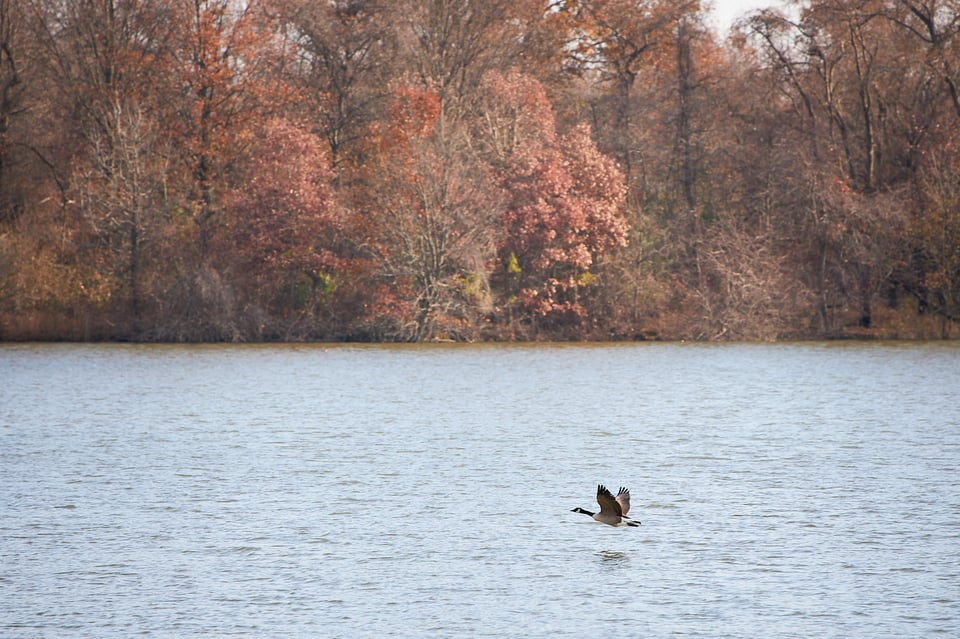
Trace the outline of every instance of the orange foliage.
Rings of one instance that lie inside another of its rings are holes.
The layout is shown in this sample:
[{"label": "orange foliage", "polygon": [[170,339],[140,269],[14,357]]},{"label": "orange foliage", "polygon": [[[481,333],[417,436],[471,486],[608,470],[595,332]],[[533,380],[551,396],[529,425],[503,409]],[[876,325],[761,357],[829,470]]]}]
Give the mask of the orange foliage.
[{"label": "orange foliage", "polygon": [[429,137],[432,133],[441,113],[440,97],[436,92],[408,86],[404,86],[395,90],[387,110],[387,121],[386,134],[382,142],[386,148],[407,145],[415,138]]},{"label": "orange foliage", "polygon": [[153,339],[363,338],[404,339],[654,335],[721,339],[882,334],[875,323],[898,313],[904,326],[936,325],[947,336],[960,320],[959,215],[960,29],[947,8],[956,3],[810,0],[791,17],[766,9],[739,23],[737,38],[720,43],[706,26],[706,4],[697,0],[348,0],[0,0],[0,323],[5,335]]},{"label": "orange foliage", "polygon": [[491,143],[500,184],[510,196],[501,218],[504,228],[498,247],[507,280],[517,280],[517,293],[526,310],[540,316],[551,314],[583,316],[586,310],[578,300],[578,288],[593,277],[585,277],[591,266],[605,252],[625,244],[627,227],[623,215],[625,190],[623,175],[613,161],[599,153],[585,125],[576,128],[566,135],[557,137],[552,109],[539,82],[516,71],[505,74],[490,73],[484,83],[486,114],[480,135]]},{"label": "orange foliage", "polygon": [[262,128],[266,120],[294,95],[276,71],[282,67],[284,55],[271,24],[274,19],[264,9],[260,0],[249,0],[239,5],[229,0],[189,0],[177,4],[176,18],[182,26],[172,44],[177,74],[183,93],[173,105],[174,109],[169,115],[168,125],[176,134],[193,186],[190,194],[195,222],[200,226],[203,251],[210,240],[211,220],[222,206],[218,193],[243,155],[244,149]]}]

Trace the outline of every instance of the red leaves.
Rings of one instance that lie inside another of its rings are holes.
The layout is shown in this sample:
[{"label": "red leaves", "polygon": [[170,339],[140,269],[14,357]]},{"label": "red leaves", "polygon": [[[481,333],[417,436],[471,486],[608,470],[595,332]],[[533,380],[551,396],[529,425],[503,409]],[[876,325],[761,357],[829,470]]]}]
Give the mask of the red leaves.
[{"label": "red leaves", "polygon": [[219,201],[217,194],[241,161],[244,147],[282,102],[293,99],[292,93],[276,72],[283,66],[284,53],[274,30],[275,18],[268,15],[258,0],[187,0],[171,3],[171,20],[178,23],[169,42],[165,43],[179,95],[171,96],[167,124],[177,139],[177,145],[190,176],[195,220],[205,236],[224,203]]},{"label": "red leaves", "polygon": [[285,120],[273,119],[266,123],[262,138],[252,147],[252,161],[247,181],[232,193],[228,207],[228,222],[233,250],[241,261],[267,272],[312,271],[336,267],[337,261],[331,252],[320,245],[319,241],[340,223],[330,184],[332,175],[325,157],[322,140]]},{"label": "red leaves", "polygon": [[505,229],[498,246],[504,263],[514,259],[521,271],[519,298],[529,312],[541,316],[553,313],[582,315],[585,311],[576,300],[581,277],[604,252],[626,244],[627,225],[622,212],[625,195],[624,177],[614,162],[599,152],[586,125],[577,127],[564,136],[557,137],[552,109],[539,82],[516,71],[507,74],[491,73],[485,80],[487,114],[485,132],[494,143],[492,153],[498,166],[499,181],[510,197],[501,218]]},{"label": "red leaves", "polygon": [[514,70],[507,73],[491,72],[485,76],[481,87],[482,101],[482,111],[479,116],[481,123],[481,142],[485,143],[498,162],[509,158],[516,170],[523,162],[534,163],[543,150],[556,145],[556,134],[553,110],[542,84],[535,79]]},{"label": "red leaves", "polygon": [[[369,215],[378,219],[370,243],[387,277],[396,282],[420,282],[409,290],[425,308],[452,307],[448,296],[436,297],[436,290],[456,291],[458,278],[476,279],[477,259],[498,270],[495,262],[483,257],[493,242],[504,270],[496,274],[505,288],[497,290],[504,306],[518,301],[522,310],[535,316],[556,314],[581,318],[585,313],[576,291],[593,279],[588,270],[603,253],[625,244],[626,224],[622,214],[625,190],[623,177],[615,163],[598,151],[586,126],[578,127],[561,136],[557,134],[553,110],[543,86],[537,80],[514,70],[508,73],[488,73],[481,86],[480,107],[466,129],[450,123],[439,129],[440,101],[436,93],[406,86],[396,91],[388,110],[389,118],[378,139],[379,154],[371,180],[376,203]],[[427,260],[423,247],[439,252]]]},{"label": "red leaves", "polygon": [[389,147],[408,143],[411,138],[421,138],[431,134],[434,126],[439,118],[441,110],[440,98],[435,92],[424,90],[414,87],[405,86],[396,90],[388,110],[388,119],[387,134],[384,140],[384,144]]},{"label": "red leaves", "polygon": [[584,246],[596,255],[626,245],[628,226],[623,214],[626,194],[626,187],[623,174],[613,159],[600,153],[592,139],[589,127],[582,123],[562,138],[561,144],[566,160],[566,167],[573,178],[573,192],[585,217],[585,224],[582,235]]},{"label": "red leaves", "polygon": [[480,264],[497,265],[484,257],[493,243],[504,267],[497,275],[504,288],[498,291],[505,306],[518,301],[521,309],[535,316],[557,314],[581,318],[585,313],[576,291],[595,279],[588,270],[603,253],[625,244],[626,224],[622,214],[625,193],[624,180],[615,163],[598,151],[586,126],[577,127],[565,135],[557,135],[553,110],[542,84],[518,71],[487,74],[481,86],[480,107],[466,129],[451,122],[439,128],[440,100],[434,92],[408,87],[397,90],[388,109],[389,118],[379,139],[376,175],[370,176],[375,202],[368,215],[376,220],[370,245],[386,278],[406,284],[422,310],[420,330],[442,309],[448,318],[451,308],[463,306],[450,300],[462,280],[485,280],[487,275],[469,272]]}]

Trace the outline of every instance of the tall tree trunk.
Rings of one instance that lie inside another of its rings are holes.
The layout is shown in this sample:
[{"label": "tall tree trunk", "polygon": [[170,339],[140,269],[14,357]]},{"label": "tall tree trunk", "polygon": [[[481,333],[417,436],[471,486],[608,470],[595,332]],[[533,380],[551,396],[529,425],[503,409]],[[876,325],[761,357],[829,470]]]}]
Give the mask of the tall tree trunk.
[{"label": "tall tree trunk", "polygon": [[693,156],[693,149],[691,125],[692,109],[691,101],[693,86],[693,68],[691,46],[692,31],[685,16],[681,16],[677,23],[677,81],[678,101],[677,124],[677,149],[679,164],[679,179],[684,202],[689,212],[693,212],[696,206],[695,189],[695,160]]}]

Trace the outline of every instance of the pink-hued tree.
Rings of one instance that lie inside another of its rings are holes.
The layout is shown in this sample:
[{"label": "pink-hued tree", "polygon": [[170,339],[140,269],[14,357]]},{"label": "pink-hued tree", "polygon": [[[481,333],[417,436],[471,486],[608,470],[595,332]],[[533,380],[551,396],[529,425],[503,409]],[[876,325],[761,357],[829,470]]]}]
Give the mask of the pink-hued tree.
[{"label": "pink-hued tree", "polygon": [[342,221],[331,187],[333,177],[322,140],[285,119],[267,120],[262,136],[252,145],[244,180],[230,195],[226,215],[226,251],[222,257],[240,270],[236,278],[251,296],[251,302],[301,310],[330,292],[335,283],[336,272],[342,263],[333,250]]},{"label": "pink-hued tree", "polygon": [[501,217],[502,229],[498,244],[498,278],[505,283],[508,305],[515,304],[532,317],[579,320],[587,315],[579,291],[597,278],[592,270],[607,252],[626,244],[627,224],[623,216],[625,197],[624,177],[614,161],[599,152],[586,125],[581,125],[562,135],[557,135],[554,115],[544,89],[538,81],[519,72],[488,73],[482,88],[483,99],[477,137],[481,142],[509,199]]}]

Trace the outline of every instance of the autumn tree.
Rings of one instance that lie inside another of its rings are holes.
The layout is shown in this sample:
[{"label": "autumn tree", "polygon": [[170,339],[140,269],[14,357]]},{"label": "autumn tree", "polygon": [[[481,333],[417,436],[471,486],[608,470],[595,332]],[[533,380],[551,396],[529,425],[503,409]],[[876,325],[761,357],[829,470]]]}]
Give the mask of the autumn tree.
[{"label": "autumn tree", "polygon": [[323,332],[324,327],[316,325],[336,289],[341,259],[335,252],[338,230],[342,221],[332,190],[333,175],[322,140],[285,119],[274,118],[266,122],[262,134],[249,149],[250,160],[242,167],[244,179],[227,195],[225,207],[225,228],[219,253],[223,270],[230,274],[238,294],[234,313],[244,334],[289,339]]},{"label": "autumn tree", "polygon": [[923,198],[920,211],[913,222],[912,235],[918,239],[917,262],[914,273],[919,275],[919,281],[908,282],[905,289],[917,299],[920,312],[938,317],[940,321],[940,337],[951,337],[951,328],[960,318],[960,160],[957,156],[958,141],[954,140],[943,148],[931,151],[926,157],[920,171]]},{"label": "autumn tree", "polygon": [[960,119],[960,4],[955,0],[897,0],[884,6],[880,10],[881,15],[903,29],[914,43],[920,43],[927,53],[925,66],[936,74],[941,79],[949,94],[949,98],[955,117]]},{"label": "autumn tree", "polygon": [[910,61],[910,72],[897,74],[899,81],[891,86],[902,88],[896,96],[897,106],[887,118],[900,145],[900,164],[912,177],[912,187],[919,196],[910,228],[910,235],[914,242],[913,259],[909,268],[899,270],[896,277],[898,285],[916,302],[919,313],[939,318],[939,335],[948,337],[958,318],[958,300],[960,296],[960,269],[958,263],[960,208],[956,189],[960,163],[957,132],[960,121],[960,6],[954,1],[930,1],[900,0],[882,7],[881,16],[895,27],[888,40],[899,62]]},{"label": "autumn tree", "polygon": [[156,88],[164,74],[160,45],[167,33],[162,9],[130,0],[90,1],[80,0],[55,4],[38,0],[31,4],[45,77],[50,84],[49,104],[41,111],[60,127],[61,145],[54,155],[31,146],[53,174],[60,191],[62,232],[72,240],[61,244],[64,250],[59,259],[75,263],[73,273],[89,272],[89,279],[78,288],[88,293],[86,303],[102,312],[116,315],[118,330],[128,336],[140,333],[139,321],[147,296],[144,285],[149,247],[164,222],[165,207],[158,203],[165,179],[166,154],[162,144],[155,145],[159,109]]},{"label": "autumn tree", "polygon": [[960,153],[960,8],[955,0],[816,0],[755,12],[723,43],[706,27],[706,4],[693,0],[337,0],[0,0],[0,336],[155,340],[597,338],[777,339],[784,336],[950,336],[960,318],[958,255]]},{"label": "autumn tree", "polygon": [[[702,318],[718,315],[718,299],[727,297],[727,288],[707,275],[706,261],[716,254],[711,244],[724,242],[722,228],[745,231],[728,199],[733,174],[727,161],[737,142],[729,133],[737,127],[722,88],[732,66],[703,23],[704,9],[699,2],[621,2],[617,0],[563,3],[573,20],[570,65],[584,77],[596,79],[588,97],[600,149],[616,157],[625,173],[628,188],[626,213],[633,233],[629,248],[618,253],[617,271],[621,281],[631,281],[636,287],[632,292],[623,285],[607,291],[619,308],[629,299],[630,312],[607,312],[633,324],[655,321],[656,314],[666,318],[667,305]],[[647,330],[623,325],[619,330],[634,334]],[[672,331],[685,323],[674,317],[669,323]],[[723,329],[708,329],[703,334],[717,334]]]},{"label": "autumn tree", "polygon": [[596,279],[593,269],[605,253],[626,244],[626,224],[623,217],[624,179],[615,162],[598,151],[587,126],[580,126],[563,135],[557,133],[550,103],[541,84],[517,71],[506,73],[490,72],[483,82],[484,99],[478,137],[508,199],[501,218],[502,232],[498,241],[499,264],[496,272],[509,306],[516,304],[528,319],[544,318],[577,323],[587,315],[579,293]]},{"label": "autumn tree", "polygon": [[[29,58],[25,49],[27,38],[27,28],[25,12],[19,4],[10,0],[0,0],[0,304],[5,305],[17,297],[15,267],[18,257],[15,244],[6,238],[7,230],[16,225],[24,210],[24,201],[27,187],[22,169],[24,164],[23,141],[20,135],[27,132],[20,126],[26,108],[26,91],[29,81],[25,74],[24,66]],[[2,335],[2,323],[0,323],[0,335]]]},{"label": "autumn tree", "polygon": [[17,3],[10,0],[0,0],[0,222],[10,221],[17,216],[21,207],[19,194],[12,183],[13,170],[19,154],[14,144],[11,128],[16,129],[16,120],[20,119],[25,109],[25,90],[28,82],[25,76],[26,17],[23,8]]},{"label": "autumn tree", "polygon": [[476,336],[478,316],[489,304],[486,266],[492,255],[494,223],[499,210],[500,194],[486,167],[472,156],[463,128],[440,127],[441,109],[440,95],[432,91],[404,86],[396,91],[388,111],[389,119],[374,135],[379,140],[377,157],[369,166],[369,200],[361,210],[368,239],[367,250],[376,267],[377,298],[370,312],[375,331],[388,338],[420,341],[443,337],[458,339]]},{"label": "autumn tree", "polygon": [[820,332],[835,332],[852,323],[864,328],[873,325],[873,302],[878,296],[895,305],[895,296],[888,295],[905,258],[901,238],[907,226],[902,214],[908,207],[902,194],[915,171],[919,151],[937,111],[930,89],[934,87],[921,59],[884,16],[889,7],[885,3],[863,0],[854,3],[820,0],[802,11],[799,23],[771,11],[758,14],[744,25],[769,63],[769,69],[779,77],[784,94],[791,98],[782,114],[794,122],[807,159],[783,176],[802,176],[807,182],[805,204],[784,209],[806,211],[802,225],[793,226],[806,243],[804,267],[816,296],[816,316]]},{"label": "autumn tree", "polygon": [[297,76],[310,112],[302,114],[315,120],[318,132],[327,141],[332,165],[339,178],[344,167],[356,169],[362,160],[363,150],[362,138],[381,108],[389,93],[388,87],[397,54],[397,32],[394,22],[397,18],[387,5],[377,0],[319,3],[306,0],[284,0],[281,4],[284,20],[294,32],[298,55]]},{"label": "autumn tree", "polygon": [[643,97],[636,93],[639,77],[646,93],[655,84],[656,74],[674,68],[678,42],[683,43],[686,36],[677,32],[699,9],[699,1],[671,2],[659,0],[592,0],[557,2],[558,10],[569,17],[570,33],[568,68],[576,73],[597,79],[606,89],[599,96],[604,149],[612,153],[627,173],[628,184],[642,178],[644,149],[635,143],[644,124],[638,113],[643,107]]},{"label": "autumn tree", "polygon": [[92,165],[74,174],[77,204],[101,246],[107,250],[103,264],[110,264],[119,288],[124,288],[134,335],[144,329],[141,323],[145,301],[148,252],[161,237],[166,220],[163,193],[165,173],[170,154],[148,112],[138,103],[117,101],[103,132],[93,128],[88,134],[92,147]]},{"label": "autumn tree", "polygon": [[199,231],[199,248],[201,260],[206,258],[223,206],[223,191],[252,134],[288,95],[282,71],[284,60],[272,23],[275,18],[263,11],[261,0],[249,0],[239,3],[223,0],[172,0],[176,9],[173,18],[178,26],[170,45],[181,92],[170,98],[172,108],[168,125],[176,132],[177,142],[189,179],[188,202],[192,217]]},{"label": "autumn tree", "polygon": [[412,64],[411,70],[421,85],[439,96],[443,117],[459,118],[465,111],[469,101],[486,71],[525,62],[537,68],[541,60],[537,44],[545,38],[544,3],[538,0],[405,0],[398,4],[398,19],[404,27],[401,37],[403,48]]}]

